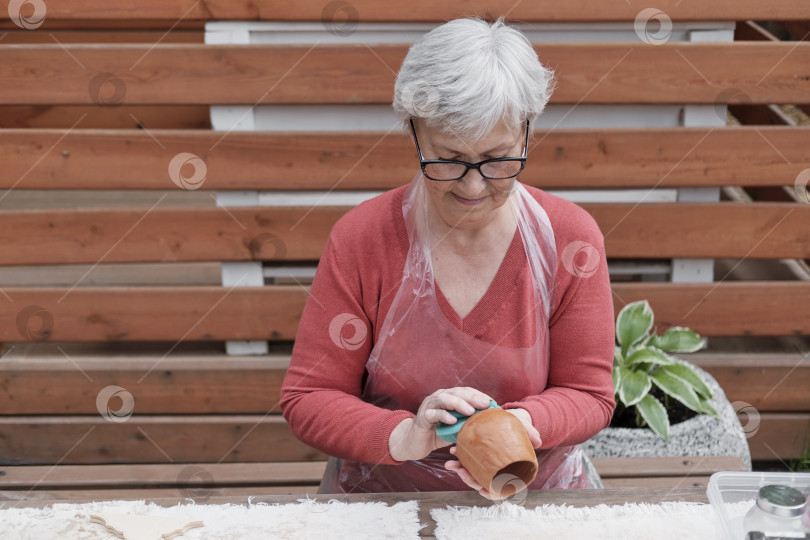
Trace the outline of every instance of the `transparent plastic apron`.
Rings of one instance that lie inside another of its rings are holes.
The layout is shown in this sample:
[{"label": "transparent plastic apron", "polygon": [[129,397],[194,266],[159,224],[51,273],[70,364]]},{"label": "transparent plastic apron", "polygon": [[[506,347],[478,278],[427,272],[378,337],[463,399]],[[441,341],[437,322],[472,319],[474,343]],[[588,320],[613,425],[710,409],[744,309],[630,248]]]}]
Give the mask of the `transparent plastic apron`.
[{"label": "transparent plastic apron", "polygon": [[[525,316],[534,323],[532,346],[525,348],[512,348],[478,339],[463,332],[444,316],[437,299],[430,250],[429,201],[424,182],[429,181],[419,172],[403,194],[402,210],[410,242],[401,285],[387,314],[367,363],[368,378],[362,395],[365,401],[389,410],[406,410],[416,413],[423,400],[438,389],[469,386],[484,392],[501,404],[541,393],[547,385],[549,354],[548,324],[556,262],[556,251],[552,229],[545,211],[518,181],[513,182],[505,210],[517,221],[516,234],[520,234],[532,279],[534,295],[533,311]],[[458,490],[470,489],[454,472],[444,469],[445,461],[456,458],[448,453],[449,445],[420,460],[397,465],[382,465],[331,458],[319,492],[328,493]],[[579,447],[560,447],[537,452],[540,469],[531,489],[587,487]]]}]

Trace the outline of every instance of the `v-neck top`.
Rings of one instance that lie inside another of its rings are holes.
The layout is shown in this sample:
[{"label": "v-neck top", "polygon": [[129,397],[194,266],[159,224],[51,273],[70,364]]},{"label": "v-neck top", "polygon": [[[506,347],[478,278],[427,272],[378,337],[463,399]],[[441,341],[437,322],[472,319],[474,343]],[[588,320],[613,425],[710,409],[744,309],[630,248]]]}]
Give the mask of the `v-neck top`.
[{"label": "v-neck top", "polygon": [[454,309],[436,282],[435,284],[436,298],[445,317],[460,329],[468,333],[474,334],[485,326],[491,317],[493,311],[499,307],[516,287],[526,262],[525,253],[518,228],[516,228],[513,238],[493,279],[484,294],[468,314],[462,318]]},{"label": "v-neck top", "polygon": [[[281,409],[294,434],[303,442],[329,455],[368,463],[395,464],[387,445],[391,432],[403,420],[414,417],[416,410],[384,410],[361,400],[367,361],[401,282],[410,241],[402,214],[402,200],[407,184],[359,204],[338,220],[330,233],[301,316],[289,368],[282,386]],[[614,343],[614,313],[602,234],[590,214],[574,204],[530,186],[524,186],[545,210],[553,229],[558,257],[549,322],[549,367],[547,389],[514,402],[496,402],[505,409],[522,408],[529,412],[546,448],[583,442],[608,425],[615,405],[612,378]],[[463,321],[441,293],[436,296],[448,320],[475,338],[509,347],[526,347],[535,341],[536,322],[526,315],[533,307],[531,278],[518,230],[488,290]],[[574,241],[588,243],[601,258],[596,271],[578,276],[566,269],[564,249]]]},{"label": "v-neck top", "polygon": [[[505,307],[511,297],[518,295],[522,297],[526,304],[532,299],[529,278],[528,263],[518,227],[516,227],[512,240],[494,277],[484,294],[470,312],[462,319],[449,302],[437,283],[434,282],[437,301],[442,312],[448,321],[468,335],[494,343],[517,347],[530,345],[536,338],[536,325],[534,319],[526,320],[526,324],[516,325],[520,317],[515,317],[509,325],[511,331],[508,336],[498,332],[493,333],[488,331],[494,321],[494,316]],[[399,247],[400,280],[410,244],[402,210],[402,199],[405,192],[404,187],[393,190],[390,203],[390,208]],[[385,318],[379,318],[380,325]]]}]

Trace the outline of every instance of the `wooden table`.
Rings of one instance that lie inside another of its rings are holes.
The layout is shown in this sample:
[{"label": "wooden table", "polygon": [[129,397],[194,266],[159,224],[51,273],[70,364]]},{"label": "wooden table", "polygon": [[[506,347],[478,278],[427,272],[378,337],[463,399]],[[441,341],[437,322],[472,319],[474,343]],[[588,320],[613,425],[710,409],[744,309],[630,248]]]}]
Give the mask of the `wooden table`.
[{"label": "wooden table", "polygon": [[[546,504],[560,505],[565,504],[576,507],[593,506],[600,504],[616,505],[625,503],[694,502],[708,503],[704,488],[664,488],[580,490],[538,490],[530,492],[522,505],[529,509]],[[308,497],[324,502],[334,498],[346,502],[360,502],[381,501],[390,504],[402,501],[415,500],[419,502],[420,521],[428,526],[420,531],[423,538],[434,538],[435,523],[430,516],[430,510],[434,508],[442,508],[447,505],[456,506],[473,506],[486,507],[496,503],[485,499],[475,492],[464,491],[462,492],[431,492],[328,495],[312,494]],[[80,503],[92,501],[86,500],[14,500],[13,492],[0,492],[0,503],[5,502],[5,506],[30,507],[42,507],[58,502]],[[248,496],[213,496],[195,501],[200,504],[246,504]],[[280,503],[294,503],[305,495],[254,495],[251,502]],[[172,506],[184,501],[178,498],[155,498],[146,500],[164,506]]]}]

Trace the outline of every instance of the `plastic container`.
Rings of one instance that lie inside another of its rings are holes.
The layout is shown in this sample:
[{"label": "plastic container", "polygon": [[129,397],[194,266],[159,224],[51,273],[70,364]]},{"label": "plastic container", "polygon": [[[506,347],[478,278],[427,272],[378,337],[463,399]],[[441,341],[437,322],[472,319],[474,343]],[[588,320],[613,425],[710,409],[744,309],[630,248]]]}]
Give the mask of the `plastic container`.
[{"label": "plastic container", "polygon": [[[719,472],[712,475],[707,490],[707,495],[719,518],[719,529],[726,540],[744,540],[745,534],[743,523],[744,516],[755,504],[760,488],[766,485],[783,485],[792,487],[802,492],[806,496],[810,496],[810,473],[737,472]],[[744,502],[750,503],[747,505],[740,504]]]},{"label": "plastic container", "polygon": [[808,495],[807,500],[807,505],[808,509],[804,516],[803,515],[802,521],[803,525],[809,530],[810,530],[810,495]]}]

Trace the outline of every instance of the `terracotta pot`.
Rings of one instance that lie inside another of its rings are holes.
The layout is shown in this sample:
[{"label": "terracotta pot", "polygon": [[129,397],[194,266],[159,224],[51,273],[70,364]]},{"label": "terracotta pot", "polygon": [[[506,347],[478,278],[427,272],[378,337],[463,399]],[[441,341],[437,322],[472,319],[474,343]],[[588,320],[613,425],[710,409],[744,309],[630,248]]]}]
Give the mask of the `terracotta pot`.
[{"label": "terracotta pot", "polygon": [[535,479],[538,469],[538,462],[525,427],[517,417],[500,408],[491,408],[475,413],[465,422],[457,436],[456,454],[462,466],[483,486],[496,498],[506,498],[524,489]]}]

